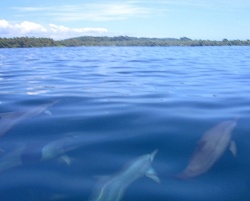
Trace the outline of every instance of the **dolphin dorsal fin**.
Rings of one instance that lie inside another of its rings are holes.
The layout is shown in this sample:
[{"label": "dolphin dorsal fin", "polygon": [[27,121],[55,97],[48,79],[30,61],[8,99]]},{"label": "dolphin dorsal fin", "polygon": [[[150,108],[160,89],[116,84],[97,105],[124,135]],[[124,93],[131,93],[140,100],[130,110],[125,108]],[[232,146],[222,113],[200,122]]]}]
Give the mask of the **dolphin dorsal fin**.
[{"label": "dolphin dorsal fin", "polygon": [[154,160],[156,153],[157,155],[158,150],[157,149],[153,151],[150,155],[150,161],[152,162]]},{"label": "dolphin dorsal fin", "polygon": [[50,110],[46,110],[43,112],[47,115],[52,116],[52,114]]},{"label": "dolphin dorsal fin", "polygon": [[237,148],[235,143],[236,142],[232,140],[230,143],[229,150],[232,152],[233,156],[237,156]]},{"label": "dolphin dorsal fin", "polygon": [[69,156],[67,155],[62,155],[61,154],[60,159],[62,159],[63,163],[64,162],[69,166],[70,166],[72,162]]},{"label": "dolphin dorsal fin", "polygon": [[[157,174],[153,168],[152,169],[151,164],[147,170],[146,169],[145,176],[146,176],[151,179],[158,183],[160,183],[160,179],[158,178]],[[151,163],[154,159],[156,154],[157,154],[158,150],[157,149],[153,151],[149,156],[149,159]]]}]

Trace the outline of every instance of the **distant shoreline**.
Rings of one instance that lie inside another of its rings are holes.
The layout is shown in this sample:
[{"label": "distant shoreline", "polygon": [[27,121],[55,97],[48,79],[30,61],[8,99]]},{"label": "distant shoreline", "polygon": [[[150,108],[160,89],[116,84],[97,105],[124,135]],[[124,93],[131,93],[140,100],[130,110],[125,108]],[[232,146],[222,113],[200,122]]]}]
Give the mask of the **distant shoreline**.
[{"label": "distant shoreline", "polygon": [[230,40],[224,39],[220,41],[212,40],[193,40],[187,37],[183,37],[179,39],[171,38],[141,38],[124,36],[108,37],[81,36],[83,37],[72,38],[58,41],[48,38],[23,37],[9,38],[0,38],[0,48],[19,48],[42,47],[68,47],[91,46],[166,46],[224,46],[250,46],[250,40]]}]

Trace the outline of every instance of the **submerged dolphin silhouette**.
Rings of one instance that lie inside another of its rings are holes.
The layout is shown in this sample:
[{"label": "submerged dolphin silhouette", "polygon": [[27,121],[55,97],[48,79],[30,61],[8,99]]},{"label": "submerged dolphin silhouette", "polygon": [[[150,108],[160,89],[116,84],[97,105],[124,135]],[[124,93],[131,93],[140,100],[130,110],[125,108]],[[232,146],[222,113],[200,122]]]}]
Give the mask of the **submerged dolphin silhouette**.
[{"label": "submerged dolphin silhouette", "polygon": [[105,179],[105,181],[101,181],[89,199],[89,201],[117,201],[121,200],[126,189],[130,184],[141,177],[146,176],[159,183],[160,181],[156,173],[152,167],[151,164],[157,152],[157,150],[156,150],[150,154],[147,154],[142,156],[138,158],[122,171],[119,173],[115,175]]},{"label": "submerged dolphin silhouette", "polygon": [[196,149],[187,166],[177,177],[180,178],[186,179],[188,178],[195,177],[204,173],[211,168],[214,164],[223,154],[228,147],[232,152],[235,156],[236,154],[236,147],[234,141],[231,140],[232,135],[232,131],[236,125],[236,120],[227,120],[229,121],[224,121],[218,124],[217,125],[206,132],[198,143]]},{"label": "submerged dolphin silhouette", "polygon": [[27,119],[38,115],[42,113],[47,111],[48,108],[54,105],[57,101],[56,101],[48,103],[39,105],[40,106],[32,107],[26,111],[18,111],[14,112],[0,113],[0,136],[2,136],[14,126],[14,125]]},{"label": "submerged dolphin silhouette", "polygon": [[28,144],[23,143],[18,145],[14,150],[6,154],[0,158],[0,172],[4,171],[11,168],[27,164],[31,164],[33,163],[40,162],[52,159],[60,156],[68,165],[70,164],[70,160],[65,154],[70,151],[78,148],[84,145],[85,144],[85,140],[82,136],[78,135],[80,136],[70,136],[49,142],[50,143],[39,142]]}]

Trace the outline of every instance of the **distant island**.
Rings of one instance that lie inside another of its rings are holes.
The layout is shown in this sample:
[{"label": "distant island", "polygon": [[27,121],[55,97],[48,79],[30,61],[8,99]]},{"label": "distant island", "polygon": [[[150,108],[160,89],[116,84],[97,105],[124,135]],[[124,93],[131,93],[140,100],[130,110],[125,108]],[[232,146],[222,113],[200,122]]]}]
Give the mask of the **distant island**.
[{"label": "distant island", "polygon": [[141,38],[124,36],[108,37],[81,36],[83,37],[79,37],[62,40],[54,40],[50,38],[21,37],[11,38],[0,38],[0,48],[17,48],[40,47],[66,47],[89,46],[250,46],[250,40],[230,40],[224,39],[220,41],[210,40],[193,40],[187,37],[183,37],[179,39],[171,38]]}]

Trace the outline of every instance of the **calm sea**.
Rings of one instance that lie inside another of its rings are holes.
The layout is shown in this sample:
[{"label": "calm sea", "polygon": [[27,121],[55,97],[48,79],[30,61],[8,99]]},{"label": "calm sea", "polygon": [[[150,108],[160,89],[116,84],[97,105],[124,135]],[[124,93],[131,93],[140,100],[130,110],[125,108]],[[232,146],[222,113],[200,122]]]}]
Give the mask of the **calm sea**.
[{"label": "calm sea", "polygon": [[[101,176],[106,176],[107,181],[122,173],[140,156],[152,153],[157,148],[158,152],[151,164],[161,181],[160,185],[147,177],[142,177],[128,186],[121,200],[126,201],[233,201],[237,200],[246,201],[250,200],[250,51],[250,47],[77,47],[70,48],[0,49],[0,128],[3,132],[0,138],[0,200],[5,201],[60,200],[87,201]],[[188,179],[178,179],[174,176],[181,172],[187,165],[199,141],[204,133],[222,121],[238,118],[236,127],[232,130],[232,137],[237,147],[237,157],[233,156],[227,149],[214,165],[202,175]],[[45,160],[40,160],[42,149],[50,143],[55,150],[64,150]]]}]

